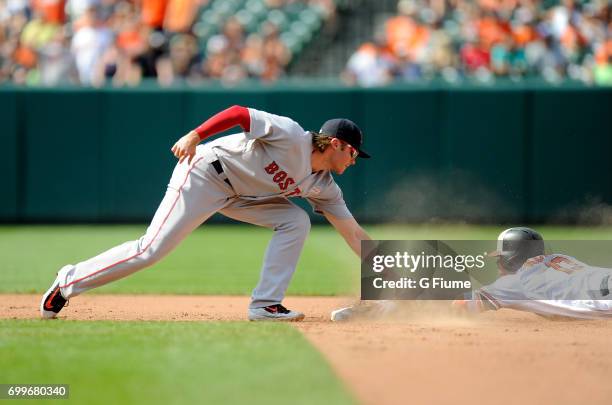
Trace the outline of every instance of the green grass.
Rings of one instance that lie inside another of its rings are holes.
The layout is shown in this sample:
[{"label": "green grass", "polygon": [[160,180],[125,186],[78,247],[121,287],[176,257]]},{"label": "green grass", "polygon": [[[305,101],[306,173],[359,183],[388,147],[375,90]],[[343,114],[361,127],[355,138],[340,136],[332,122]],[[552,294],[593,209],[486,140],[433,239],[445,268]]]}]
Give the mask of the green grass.
[{"label": "green grass", "polygon": [[70,384],[70,402],[84,404],[115,404],[132,403],[155,404],[201,403],[214,404],[345,404],[354,403],[318,352],[310,346],[297,330],[285,324],[142,322],[0,321],[0,367],[2,371],[1,383],[30,384]]},{"label": "green grass", "polygon": [[[257,282],[264,253],[272,231],[252,226],[224,226],[212,225],[202,227],[189,236],[176,250],[159,263],[127,278],[95,290],[94,293],[151,293],[248,295]],[[0,292],[43,292],[53,279],[55,273],[62,265],[83,260],[125,241],[137,239],[146,230],[146,225],[124,226],[0,226]],[[333,295],[357,293],[359,278],[359,260],[331,226],[314,226],[307,241],[295,275],[288,292],[297,295]],[[503,226],[435,225],[428,224],[409,226],[377,226],[365,227],[374,239],[495,239]],[[548,239],[593,239],[606,240],[612,238],[612,227],[536,227]]]},{"label": "green grass", "polygon": [[[129,277],[96,290],[99,293],[152,293],[248,295],[257,283],[265,249],[272,234],[270,230],[249,226],[204,226],[189,236],[177,249],[157,264]],[[144,225],[126,226],[46,226],[0,227],[0,255],[2,259],[2,270],[0,274],[0,292],[42,292],[55,277],[55,272],[65,264],[82,261],[118,244],[139,238],[146,229]],[[322,227],[316,227],[307,242],[289,293],[301,295],[330,295],[355,291],[359,269],[359,260],[337,234]],[[344,280],[353,281],[350,285],[342,284]]]}]

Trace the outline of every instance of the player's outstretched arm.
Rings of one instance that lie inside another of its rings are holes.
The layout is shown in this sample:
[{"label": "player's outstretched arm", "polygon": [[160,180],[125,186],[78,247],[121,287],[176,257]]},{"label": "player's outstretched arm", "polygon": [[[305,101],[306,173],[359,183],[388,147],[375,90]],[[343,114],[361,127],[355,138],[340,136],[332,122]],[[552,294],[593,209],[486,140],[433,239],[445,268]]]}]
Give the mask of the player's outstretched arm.
[{"label": "player's outstretched arm", "polygon": [[185,135],[176,142],[171,149],[172,153],[178,158],[180,164],[187,158],[189,164],[195,154],[197,144],[201,141],[213,135],[238,125],[242,127],[245,131],[250,131],[250,117],[249,110],[245,107],[235,105],[215,115],[196,128]]},{"label": "player's outstretched arm", "polygon": [[324,213],[325,217],[340,234],[355,253],[361,257],[361,240],[371,240],[370,236],[362,228],[353,217],[344,219],[338,218],[328,213]]}]

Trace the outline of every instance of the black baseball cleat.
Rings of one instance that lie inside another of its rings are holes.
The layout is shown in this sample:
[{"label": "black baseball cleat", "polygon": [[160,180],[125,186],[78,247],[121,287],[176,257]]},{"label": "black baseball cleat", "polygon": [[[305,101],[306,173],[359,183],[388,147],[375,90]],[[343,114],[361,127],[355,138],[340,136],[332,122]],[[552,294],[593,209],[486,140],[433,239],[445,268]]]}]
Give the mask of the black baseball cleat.
[{"label": "black baseball cleat", "polygon": [[294,322],[303,320],[305,316],[303,313],[289,310],[280,304],[276,304],[259,308],[249,308],[248,319],[251,321],[281,321]]},{"label": "black baseball cleat", "polygon": [[68,300],[63,297],[60,290],[59,284],[60,284],[57,278],[52,285],[43,296],[40,305],[40,311],[42,319],[51,319],[56,317],[63,307],[67,304]]}]

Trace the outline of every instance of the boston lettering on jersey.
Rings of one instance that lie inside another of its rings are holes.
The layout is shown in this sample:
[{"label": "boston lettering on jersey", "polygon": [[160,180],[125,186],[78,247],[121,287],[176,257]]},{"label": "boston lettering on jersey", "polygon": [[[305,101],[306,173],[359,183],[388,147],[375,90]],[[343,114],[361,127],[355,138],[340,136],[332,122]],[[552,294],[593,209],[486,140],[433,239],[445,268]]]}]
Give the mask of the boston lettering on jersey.
[{"label": "boston lettering on jersey", "polygon": [[[264,168],[267,174],[274,176],[271,179],[276,183],[277,183],[281,191],[286,191],[290,185],[295,184],[295,180],[291,177],[283,170],[279,170],[280,168],[278,164],[274,161],[273,161]],[[295,190],[286,196],[300,195],[301,191],[300,188],[295,188]]]}]

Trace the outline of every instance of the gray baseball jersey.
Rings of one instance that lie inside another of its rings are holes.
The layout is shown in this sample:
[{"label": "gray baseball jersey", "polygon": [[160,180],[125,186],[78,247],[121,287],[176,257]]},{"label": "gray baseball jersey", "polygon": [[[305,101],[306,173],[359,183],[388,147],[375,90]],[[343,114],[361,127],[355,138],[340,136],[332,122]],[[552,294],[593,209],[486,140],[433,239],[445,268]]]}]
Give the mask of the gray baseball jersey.
[{"label": "gray baseball jersey", "polygon": [[343,199],[341,191],[329,171],[312,173],[311,160],[312,148],[312,134],[304,129],[297,123],[289,118],[276,115],[250,108],[251,125],[250,132],[240,133],[220,138],[205,145],[210,148],[218,158],[237,195],[241,198],[252,200],[262,200],[274,197],[305,197],[317,212],[325,211],[339,218],[347,218],[351,215]]},{"label": "gray baseball jersey", "polygon": [[587,319],[606,318],[612,318],[612,302],[608,298],[612,277],[612,269],[592,266],[585,264],[570,256],[559,254],[537,256],[526,261],[524,265],[514,274],[504,275],[491,284],[484,286],[473,294],[478,298],[486,299],[496,309],[504,307],[533,312],[543,315],[556,315]]}]

